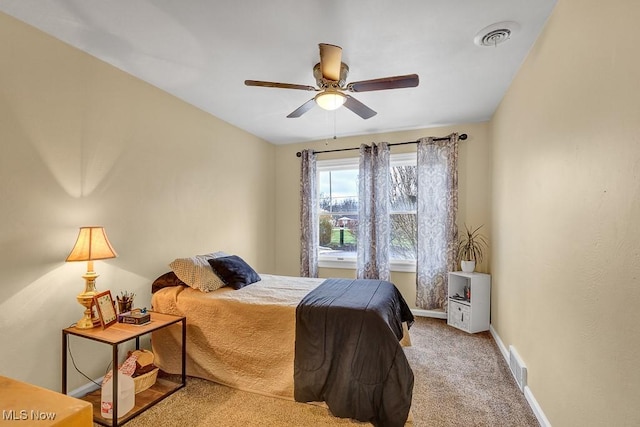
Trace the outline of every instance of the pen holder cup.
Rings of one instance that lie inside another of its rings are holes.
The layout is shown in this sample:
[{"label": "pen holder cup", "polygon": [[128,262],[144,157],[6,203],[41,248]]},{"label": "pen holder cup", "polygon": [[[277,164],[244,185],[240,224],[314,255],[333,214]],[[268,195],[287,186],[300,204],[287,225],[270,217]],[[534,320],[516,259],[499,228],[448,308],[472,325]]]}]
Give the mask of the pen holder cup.
[{"label": "pen holder cup", "polygon": [[118,311],[119,315],[120,314],[131,311],[133,302],[131,299],[127,300],[123,300],[117,299]]}]

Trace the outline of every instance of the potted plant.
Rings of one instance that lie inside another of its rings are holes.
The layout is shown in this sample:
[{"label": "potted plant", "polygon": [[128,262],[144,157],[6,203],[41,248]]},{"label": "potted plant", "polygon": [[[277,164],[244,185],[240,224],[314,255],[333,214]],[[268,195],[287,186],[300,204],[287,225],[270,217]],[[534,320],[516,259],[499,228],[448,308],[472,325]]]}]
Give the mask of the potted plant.
[{"label": "potted plant", "polygon": [[466,234],[460,237],[458,244],[458,258],[460,261],[462,271],[469,273],[474,271],[476,265],[482,262],[485,250],[488,249],[488,243],[486,237],[479,233],[479,231],[483,225],[471,230],[465,225]]}]

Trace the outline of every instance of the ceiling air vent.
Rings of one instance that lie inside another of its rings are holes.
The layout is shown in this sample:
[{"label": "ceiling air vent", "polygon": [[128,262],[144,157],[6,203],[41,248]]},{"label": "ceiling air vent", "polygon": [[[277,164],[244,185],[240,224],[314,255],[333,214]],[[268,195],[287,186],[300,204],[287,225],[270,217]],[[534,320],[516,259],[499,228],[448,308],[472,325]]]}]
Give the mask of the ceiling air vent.
[{"label": "ceiling air vent", "polygon": [[477,33],[474,39],[475,44],[482,47],[495,47],[499,44],[503,43],[510,39],[517,29],[519,29],[519,25],[514,22],[507,21],[494,24],[484,28]]}]

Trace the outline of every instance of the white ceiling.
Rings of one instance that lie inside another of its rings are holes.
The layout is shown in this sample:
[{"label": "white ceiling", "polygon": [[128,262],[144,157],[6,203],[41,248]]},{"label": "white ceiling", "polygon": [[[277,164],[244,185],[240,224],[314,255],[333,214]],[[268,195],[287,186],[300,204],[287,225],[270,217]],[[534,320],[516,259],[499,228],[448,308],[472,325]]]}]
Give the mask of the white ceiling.
[{"label": "white ceiling", "polygon": [[[273,0],[0,0],[0,10],[98,58],[232,124],[275,144],[284,144],[344,136],[485,121],[491,117],[554,7],[556,0],[327,0],[323,1]],[[351,94],[379,114],[365,121],[344,107],[331,113],[315,107],[301,117],[289,119],[287,115],[313,96],[314,92],[245,86],[244,79],[263,80],[316,86],[311,70],[319,60],[318,43],[330,43],[343,47],[343,61],[350,67],[349,82],[416,73],[420,78],[419,87]],[[473,42],[475,35],[483,28],[500,21],[515,21],[520,27],[508,41],[495,47],[478,47]]]}]

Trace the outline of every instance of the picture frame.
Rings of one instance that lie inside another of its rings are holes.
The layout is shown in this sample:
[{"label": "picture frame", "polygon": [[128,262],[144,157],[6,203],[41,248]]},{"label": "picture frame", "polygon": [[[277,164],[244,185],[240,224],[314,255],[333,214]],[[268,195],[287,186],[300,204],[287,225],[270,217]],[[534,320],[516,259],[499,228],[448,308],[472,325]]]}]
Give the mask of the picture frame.
[{"label": "picture frame", "polygon": [[99,293],[94,296],[94,303],[103,329],[117,322],[117,316],[114,303],[111,294],[112,293],[109,290]]}]

